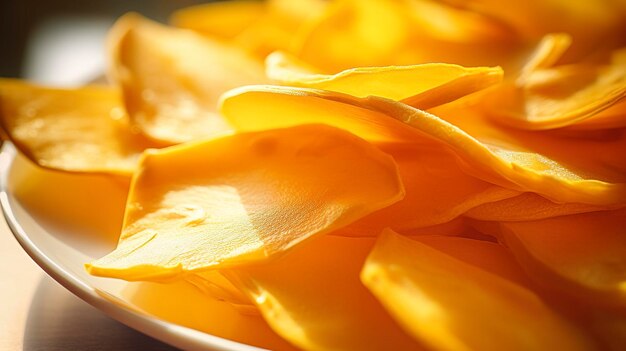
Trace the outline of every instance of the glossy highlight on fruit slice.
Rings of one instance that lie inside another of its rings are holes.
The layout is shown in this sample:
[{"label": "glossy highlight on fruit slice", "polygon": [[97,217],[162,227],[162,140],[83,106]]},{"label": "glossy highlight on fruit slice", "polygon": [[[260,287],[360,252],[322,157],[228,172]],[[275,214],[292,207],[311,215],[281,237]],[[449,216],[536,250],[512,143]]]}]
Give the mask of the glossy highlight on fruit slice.
[{"label": "glossy highlight on fruit slice", "polygon": [[572,325],[553,311],[533,292],[522,286],[456,258],[416,240],[412,240],[387,230],[380,236],[361,273],[361,280],[377,297],[400,324],[416,339],[434,350],[513,350],[548,349],[593,350],[593,345]]},{"label": "glossy highlight on fruit slice", "polygon": [[322,125],[304,125],[298,127],[254,133],[244,133],[208,141],[182,145],[146,153],[132,182],[125,215],[124,226],[118,246],[113,252],[87,265],[90,274],[132,280],[163,280],[181,278],[183,274],[265,260],[280,254],[308,239],[343,227],[374,211],[399,201],[405,195],[394,160],[366,142],[342,130]]}]

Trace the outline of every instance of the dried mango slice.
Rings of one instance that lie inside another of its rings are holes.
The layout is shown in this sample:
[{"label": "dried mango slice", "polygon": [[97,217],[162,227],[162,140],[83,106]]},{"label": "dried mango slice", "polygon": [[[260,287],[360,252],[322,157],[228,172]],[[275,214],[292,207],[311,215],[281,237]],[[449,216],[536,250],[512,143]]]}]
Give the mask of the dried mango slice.
[{"label": "dried mango slice", "polygon": [[416,140],[415,132],[412,128],[393,118],[358,105],[354,97],[336,92],[299,88],[275,86],[247,86],[234,89],[225,93],[222,97],[220,105],[220,112],[238,132],[256,131],[314,123],[322,123],[346,130],[366,140],[378,143],[417,142],[426,140]]},{"label": "dried mango slice", "polygon": [[[519,87],[512,83],[506,84],[491,96],[489,109],[494,120],[517,128],[535,130],[559,128],[600,118],[602,121],[592,121],[606,127],[614,127],[603,116],[596,116],[598,112],[602,111],[623,100],[626,95],[626,64],[616,64],[609,65],[598,65],[580,64],[563,66],[547,69],[536,70],[525,76],[523,86]],[[614,118],[620,127],[624,123],[624,116]]]},{"label": "dried mango slice", "polygon": [[375,212],[348,226],[344,231],[352,231],[356,235],[362,236],[366,235],[377,236],[384,229],[388,227],[404,233],[420,228],[442,224],[452,220],[475,206],[516,196],[519,192],[488,183],[465,173],[458,165],[454,155],[438,146],[391,145],[382,147],[383,151],[392,156],[398,165],[400,175],[406,190],[406,195],[404,199],[388,207]]},{"label": "dried mango slice", "polygon": [[524,287],[448,255],[420,242],[408,239],[388,230],[382,234],[368,258],[361,274],[362,281],[377,297],[408,332],[421,342],[435,350],[513,350],[546,349],[588,350],[595,349],[581,332],[556,314],[532,292]]},{"label": "dried mango slice", "polygon": [[428,1],[397,1],[393,0],[373,1],[344,0],[332,3],[321,17],[298,34],[293,53],[299,58],[325,72],[336,72],[355,67],[398,65],[405,65],[430,62],[444,62],[470,66],[492,66],[517,55],[515,36],[510,33],[509,29],[498,21],[449,6]]},{"label": "dried mango slice", "polygon": [[305,27],[318,16],[322,13],[327,5],[327,1],[323,0],[301,0],[297,1],[285,0],[269,0],[265,2],[266,6],[264,14],[249,26],[234,39],[233,43],[243,48],[252,53],[261,60],[265,59],[267,55],[276,50],[291,50],[297,33]]},{"label": "dried mango slice", "polygon": [[626,307],[626,260],[626,209],[606,211],[565,216],[529,222],[506,222],[501,224],[501,236],[527,271],[536,279],[543,284],[569,294],[589,299],[595,303]]},{"label": "dried mango slice", "polygon": [[576,203],[555,203],[537,194],[526,192],[514,197],[487,203],[474,207],[465,212],[464,216],[479,220],[488,221],[529,221],[549,218],[566,215],[599,211],[611,209],[611,206],[598,206]]},{"label": "dried mango slice", "polygon": [[374,242],[373,238],[352,238],[336,236],[324,236],[297,248],[269,264],[234,270],[226,274],[230,279],[251,297],[270,326],[281,336],[299,348],[307,350],[418,350],[423,349],[393,321],[383,308],[359,281],[359,271]]},{"label": "dried mango slice", "polygon": [[[413,108],[405,104],[375,97],[361,99],[333,92],[308,89],[264,86],[256,87],[252,86],[232,90],[223,97],[221,111],[237,130],[245,131],[258,130],[296,125],[300,123],[323,123],[347,130],[367,140],[379,144],[405,142],[432,144],[437,139],[442,147],[451,148],[463,161],[462,166],[465,171],[482,179],[511,189],[536,192],[556,202],[570,202],[604,206],[624,204],[626,200],[626,158],[622,157],[626,144],[626,132],[617,129],[611,138],[595,139],[576,138],[506,129],[494,124],[477,108],[463,99],[434,108],[430,113]],[[273,118],[260,118],[258,111],[263,111]]]},{"label": "dried mango slice", "polygon": [[625,13],[620,1],[604,0],[589,2],[584,1],[574,2],[566,0],[525,1],[521,0],[507,2],[506,7],[496,0],[467,1],[453,0],[445,0],[465,9],[491,17],[501,21],[512,27],[516,33],[526,39],[538,39],[549,33],[561,32],[570,34],[575,40],[568,55],[575,59],[588,55],[592,51],[614,46],[624,42],[624,25]]},{"label": "dried mango slice", "polygon": [[[266,70],[268,77],[284,85],[304,87],[335,91],[359,97],[366,97],[372,95],[397,100],[420,102],[414,107],[429,108],[435,105],[430,101],[436,99],[438,105],[447,102],[500,82],[503,74],[502,70],[498,67],[477,67],[469,68],[451,64],[435,63],[407,66],[369,67],[362,67],[346,70],[333,75],[314,73],[296,58],[282,52],[274,52],[266,59]],[[432,89],[437,89],[436,94],[429,94],[429,99],[425,99],[421,94],[428,92]]]},{"label": "dried mango slice", "polygon": [[0,79],[0,124],[8,136],[23,154],[40,166],[51,169],[74,172],[103,173],[130,176],[137,167],[139,156],[145,148],[157,146],[130,128],[128,118],[123,109],[119,91],[113,88],[92,86],[78,89],[56,89],[38,86],[12,79]]},{"label": "dried mango slice", "polygon": [[236,1],[219,2],[215,2],[184,8],[174,12],[170,17],[170,24],[181,28],[190,29],[208,36],[224,40],[229,40],[235,37],[247,28],[252,22],[256,20],[264,14],[266,6],[264,2],[253,0],[234,0]]},{"label": "dried mango slice", "polygon": [[626,132],[617,131],[612,138],[594,139],[577,138],[512,130],[499,127],[488,120],[482,113],[466,102],[461,101],[440,106],[431,110],[432,114],[395,103],[381,100],[370,99],[380,112],[385,112],[417,128],[421,131],[437,137],[455,150],[468,164],[464,169],[480,177],[489,178],[489,174],[493,175],[497,174],[517,184],[523,189],[538,193],[556,202],[570,202],[604,206],[624,204],[626,200],[626,159],[620,155],[626,148]]},{"label": "dried mango slice", "polygon": [[178,277],[188,272],[195,272],[261,260],[277,255],[311,237],[338,229],[374,211],[399,201],[405,194],[393,159],[366,142],[342,130],[322,125],[307,125],[292,128],[236,135],[205,142],[179,146],[145,154],[140,167],[132,183],[120,241],[115,251],[87,265],[90,274],[132,280],[161,280]]},{"label": "dried mango slice", "polygon": [[517,261],[508,248],[498,243],[455,236],[426,235],[411,238],[426,245],[466,263],[477,267],[485,271],[496,275],[525,287],[530,287],[532,282]]},{"label": "dried mango slice", "polygon": [[110,73],[114,81],[122,87],[126,108],[133,123],[146,135],[161,142],[176,143],[228,133],[232,130],[216,111],[218,98],[224,91],[241,85],[266,82],[262,65],[254,59],[238,49],[210,39],[192,31],[163,26],[134,14],[127,14],[118,20],[111,32],[109,39],[111,59]]},{"label": "dried mango slice", "polygon": [[573,38],[567,33],[552,33],[543,37],[530,57],[521,70],[520,76],[517,81],[518,85],[523,83],[526,76],[539,69],[550,68],[559,60],[570,46]]}]

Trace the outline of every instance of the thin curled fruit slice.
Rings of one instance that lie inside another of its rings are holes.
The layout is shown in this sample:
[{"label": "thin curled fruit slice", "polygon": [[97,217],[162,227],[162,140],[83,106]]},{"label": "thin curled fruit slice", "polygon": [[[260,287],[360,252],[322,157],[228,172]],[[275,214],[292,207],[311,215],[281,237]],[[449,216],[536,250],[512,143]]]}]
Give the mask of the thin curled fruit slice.
[{"label": "thin curled fruit slice", "polygon": [[388,207],[375,212],[346,227],[343,231],[350,231],[359,236],[369,235],[376,236],[384,229],[388,227],[404,233],[420,228],[446,223],[463,214],[469,209],[483,204],[516,196],[519,192],[488,183],[465,173],[458,165],[454,154],[437,146],[393,145],[380,147],[382,151],[392,156],[398,165],[400,175],[406,190],[406,195],[404,199]]},{"label": "thin curled fruit slice", "polygon": [[322,123],[346,130],[368,141],[380,144],[391,143],[407,143],[422,142],[426,140],[416,140],[415,131],[403,123],[381,113],[376,112],[351,102],[360,100],[348,95],[329,91],[267,85],[265,86],[248,86],[233,89],[222,96],[220,106],[220,112],[238,132],[265,130],[314,123]]},{"label": "thin curled fruit slice", "polygon": [[[464,171],[492,183],[517,190],[536,192],[556,202],[575,202],[596,205],[618,205],[626,202],[626,158],[622,157],[626,147],[626,130],[616,130],[610,138],[594,139],[576,138],[511,130],[496,125],[484,116],[482,112],[462,99],[433,109],[431,113],[419,110],[402,103],[376,97],[362,99],[334,92],[297,88],[262,86],[252,86],[232,90],[223,96],[221,111],[237,130],[248,131],[296,125],[300,123],[323,123],[347,130],[367,140],[378,144],[403,142],[431,144],[437,143],[443,147],[452,149],[461,159]],[[262,116],[258,111],[263,111],[266,117]]]},{"label": "thin curled fruit slice", "polygon": [[[505,6],[497,0],[443,0],[462,8],[491,17],[512,27],[517,34],[527,40],[538,39],[549,33],[563,32],[572,36],[575,40],[567,55],[575,60],[586,56],[591,52],[624,44],[624,34],[626,13],[621,1],[604,0],[592,1],[549,0],[535,1],[516,0],[507,2]],[[598,38],[603,38],[599,42]]]},{"label": "thin curled fruit slice", "polygon": [[527,76],[538,69],[543,69],[552,67],[563,55],[570,46],[573,38],[567,33],[552,33],[543,37],[532,54],[524,65],[517,80],[518,85],[523,84]]},{"label": "thin curled fruit slice", "polygon": [[189,30],[179,29],[158,24],[131,13],[120,18],[110,32],[109,41],[111,60],[109,72],[113,80],[122,87],[125,105],[132,122],[148,137],[163,142],[172,144],[202,138],[210,137],[230,132],[231,128],[216,111],[218,98],[224,91],[241,85],[262,83],[266,80],[261,64],[241,50],[213,40]]},{"label": "thin curled fruit slice", "polygon": [[74,172],[99,173],[115,174],[129,177],[137,167],[139,156],[145,148],[158,146],[137,133],[133,131],[129,125],[127,117],[123,109],[119,91],[113,88],[93,86],[76,89],[57,89],[38,86],[12,79],[0,79],[0,125],[19,150],[35,163],[46,168]]},{"label": "thin curled fruit slice", "polygon": [[564,293],[582,297],[594,303],[620,307],[624,311],[626,303],[626,209],[614,210],[565,216],[529,222],[506,222],[501,224],[501,237],[510,248],[522,266],[539,282]]},{"label": "thin curled fruit slice", "polygon": [[209,141],[182,145],[146,153],[133,180],[125,214],[124,225],[118,246],[113,252],[87,265],[90,274],[132,280],[163,280],[180,277],[184,274],[263,260],[282,253],[306,239],[341,228],[370,213],[399,201],[405,194],[393,159],[370,144],[342,130],[322,125],[305,125],[298,127],[235,135]]},{"label": "thin curled fruit slice", "polygon": [[[268,77],[284,85],[329,90],[348,94],[359,97],[378,96],[396,100],[402,100],[416,107],[429,108],[437,104],[441,104],[501,82],[503,73],[500,67],[474,67],[470,68],[457,65],[441,63],[432,63],[408,66],[366,67],[354,68],[330,75],[311,72],[310,68],[296,58],[282,52],[274,52],[266,58],[266,70]],[[435,94],[429,91],[436,90]],[[437,99],[435,103],[430,101]],[[424,97],[427,92],[428,98]]]},{"label": "thin curled fruit slice", "polygon": [[233,44],[243,48],[256,56],[259,60],[263,61],[267,55],[276,50],[280,50],[291,51],[297,33],[307,26],[310,22],[315,20],[324,10],[328,3],[326,0],[301,0],[297,1],[287,0],[269,0],[265,2],[265,10],[262,16],[248,26],[244,31],[234,38]]},{"label": "thin curled fruit slice", "polygon": [[497,201],[486,203],[472,208],[465,212],[464,216],[483,221],[528,221],[537,220],[572,214],[592,212],[606,210],[612,208],[609,206],[598,206],[576,203],[555,203],[537,194],[526,192],[517,196]]},{"label": "thin curled fruit slice", "polygon": [[621,156],[626,149],[626,130],[618,130],[608,138],[577,138],[507,129],[494,124],[472,105],[462,101],[454,102],[431,109],[432,114],[395,103],[381,100],[369,99],[379,111],[389,114],[430,135],[436,136],[442,141],[453,148],[456,153],[464,159],[465,165],[464,169],[472,174],[487,179],[497,174],[517,184],[526,191],[536,192],[556,202],[569,202],[603,206],[622,205],[626,202],[626,158]]},{"label": "thin curled fruit slice", "polygon": [[403,237],[387,229],[379,238],[368,258],[361,273],[361,280],[377,297],[400,324],[415,338],[434,350],[514,350],[547,349],[590,350],[595,349],[584,334],[554,312],[529,290],[508,280],[448,255],[423,243]]},{"label": "thin curled fruit slice", "polygon": [[266,3],[255,0],[234,0],[236,1],[218,2],[214,2],[188,7],[175,11],[170,17],[170,23],[174,26],[187,29],[190,29],[207,36],[224,40],[231,40],[248,27],[254,21],[261,17],[266,7]]},{"label": "thin curled fruit slice", "polygon": [[337,72],[355,67],[402,65],[408,65],[431,62],[444,62],[470,66],[490,66],[506,63],[519,52],[515,36],[501,23],[490,18],[460,10],[454,7],[429,1],[401,1],[393,0],[371,1],[344,0],[331,3],[321,17],[299,33],[292,53],[305,62],[319,68],[324,72]]},{"label": "thin curled fruit slice", "polygon": [[383,308],[359,281],[359,271],[374,242],[373,238],[352,238],[328,235],[296,248],[285,255],[267,264],[248,268],[231,270],[226,275],[254,301],[265,319],[274,331],[299,348],[306,350],[419,350],[423,349],[393,321]]},{"label": "thin curled fruit slice", "polygon": [[517,128],[533,130],[554,129],[572,125],[589,123],[600,125],[604,128],[618,127],[624,125],[626,117],[617,115],[599,115],[598,113],[622,101],[626,96],[626,64],[615,63],[610,65],[600,65],[580,64],[561,66],[552,68],[535,70],[524,77],[523,85],[519,86],[511,82],[494,91],[487,101],[487,107],[490,114],[495,121]]}]

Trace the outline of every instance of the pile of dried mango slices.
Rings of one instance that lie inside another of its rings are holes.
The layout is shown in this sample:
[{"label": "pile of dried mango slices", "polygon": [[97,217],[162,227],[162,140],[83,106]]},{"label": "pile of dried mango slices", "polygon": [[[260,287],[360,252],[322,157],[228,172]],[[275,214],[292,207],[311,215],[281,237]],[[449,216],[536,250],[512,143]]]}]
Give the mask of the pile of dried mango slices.
[{"label": "pile of dried mango slices", "polygon": [[132,178],[118,245],[112,253],[85,265],[90,273],[101,277],[169,283],[184,280],[201,287],[207,298],[221,300],[246,314],[257,315],[294,348],[313,350],[626,350],[626,71],[626,2],[618,0],[580,1],[558,0],[528,1],[456,0],[304,1],[270,0],[220,2],[177,11],[168,27],[130,13],[119,19],[108,36],[110,85],[63,90],[7,79],[0,80],[0,111],[3,133],[33,162],[51,170]]}]

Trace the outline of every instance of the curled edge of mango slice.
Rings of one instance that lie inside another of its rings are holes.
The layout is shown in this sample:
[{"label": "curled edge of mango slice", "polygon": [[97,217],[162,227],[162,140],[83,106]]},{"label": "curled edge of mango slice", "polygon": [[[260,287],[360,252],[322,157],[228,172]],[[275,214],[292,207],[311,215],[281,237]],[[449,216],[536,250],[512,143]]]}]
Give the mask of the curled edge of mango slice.
[{"label": "curled edge of mango slice", "polygon": [[430,108],[456,99],[498,83],[502,80],[503,72],[500,67],[465,67],[453,64],[437,63],[429,63],[407,66],[365,67],[352,68],[332,75],[316,73],[314,68],[309,67],[295,57],[283,52],[274,52],[266,58],[266,70],[267,76],[283,85],[327,90],[334,91],[360,97],[377,96],[394,100],[400,100],[412,106],[424,109]]},{"label": "curled edge of mango slice", "polygon": [[[529,150],[516,139],[509,136],[501,129],[485,120],[479,115],[471,115],[471,109],[462,105],[465,115],[461,118],[456,105],[447,104],[435,109],[431,113],[414,108],[402,103],[377,97],[359,98],[340,93],[302,88],[271,86],[249,86],[235,89],[226,93],[221,99],[221,111],[238,131],[262,130],[306,123],[323,123],[347,130],[373,143],[397,142],[436,143],[452,150],[463,161],[464,169],[477,176],[486,180],[499,182],[511,188],[536,192],[557,202],[576,202],[594,205],[612,205],[623,204],[626,199],[626,175],[616,170],[625,165],[619,163],[619,152],[626,144],[626,134],[622,133],[617,139],[604,142],[588,141],[596,152],[602,152],[608,160],[585,158],[587,169],[567,168],[572,156],[564,157],[563,153],[566,148],[585,146],[584,142],[533,136],[529,140],[537,139],[539,148],[543,147],[552,153],[543,154],[541,149]],[[273,118],[259,118],[257,112],[261,108]],[[587,175],[592,171],[606,179]],[[304,111],[298,107],[305,104],[309,107]],[[609,168],[606,162],[617,163]],[[559,162],[559,158],[563,158],[568,162]],[[440,112],[445,119],[438,117]]]},{"label": "curled edge of mango slice", "polygon": [[88,272],[94,275],[133,280],[166,280],[180,277],[184,274],[265,260],[276,256],[303,241],[345,226],[374,211],[399,201],[405,194],[394,160],[365,141],[339,129],[321,125],[304,125],[297,127],[252,133],[243,133],[217,139],[146,152],[132,182],[125,214],[124,225],[118,246],[113,252],[86,265]]}]

